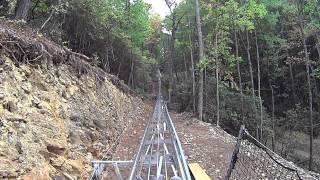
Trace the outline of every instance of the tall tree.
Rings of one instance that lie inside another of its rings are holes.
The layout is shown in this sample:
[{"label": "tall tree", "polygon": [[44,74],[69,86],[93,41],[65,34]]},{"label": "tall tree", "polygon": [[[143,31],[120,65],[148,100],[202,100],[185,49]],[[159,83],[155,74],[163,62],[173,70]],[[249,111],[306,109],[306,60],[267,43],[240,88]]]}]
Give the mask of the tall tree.
[{"label": "tall tree", "polygon": [[31,2],[31,0],[18,0],[16,6],[15,19],[20,20],[26,20],[30,6]]},{"label": "tall tree", "polygon": [[241,59],[239,56],[239,41],[238,37],[239,25],[239,18],[240,12],[238,3],[234,1],[229,1],[230,8],[228,9],[232,10],[232,23],[234,34],[235,53],[235,56],[237,64],[237,69],[238,81],[241,99],[241,121],[243,125],[244,123],[244,117],[243,113],[244,109],[243,90],[242,79],[241,75],[240,60]]},{"label": "tall tree", "polygon": [[217,111],[217,124],[216,122],[217,127],[220,127],[220,95],[219,90],[220,92],[219,87],[219,65],[218,48],[218,35],[219,35],[217,30],[218,26],[218,23],[217,25],[215,39],[215,53],[216,69],[215,67],[216,71],[216,95]]},{"label": "tall tree", "polygon": [[244,107],[243,90],[242,80],[241,73],[240,63],[239,50],[238,35],[236,34],[238,34],[237,30],[234,30],[235,52],[236,50],[235,54],[237,55],[235,55],[237,63],[237,67],[238,79],[240,94],[241,102],[241,121],[243,125],[244,123],[244,114],[243,116]]},{"label": "tall tree", "polygon": [[[199,61],[201,64],[201,62],[204,58],[204,47],[202,33],[201,21],[200,6],[199,0],[195,0],[196,7],[195,5],[196,13],[196,22],[198,34],[199,48]],[[199,119],[202,120],[203,118],[203,89],[204,89],[203,69],[204,68],[200,67],[199,78],[199,92],[198,107],[198,111]]]},{"label": "tall tree", "polygon": [[148,39],[151,35],[152,29],[151,30],[150,10],[150,6],[142,0],[134,0],[132,4],[128,0],[126,6],[126,7],[128,19],[128,29],[131,43],[132,43],[130,50],[130,53],[129,58],[131,62],[130,67],[130,71],[128,81],[128,85],[129,85],[133,88],[135,87],[134,78],[135,59],[133,55],[134,47],[140,47],[142,57],[144,52],[143,53],[144,46]]},{"label": "tall tree", "polygon": [[309,170],[312,171],[313,169],[313,146],[314,137],[313,109],[313,98],[311,78],[311,69],[312,69],[310,61],[308,49],[306,39],[307,38],[305,34],[305,27],[307,22],[306,19],[309,19],[313,14],[315,12],[310,9],[317,9],[318,4],[316,3],[317,1],[312,0],[307,2],[300,0],[296,0],[297,5],[298,15],[297,24],[299,28],[302,47],[303,47],[305,65],[307,81],[308,94],[309,112],[310,139],[309,160]]},{"label": "tall tree", "polygon": [[170,76],[168,94],[169,92],[169,97],[168,101],[171,102],[171,99],[174,83],[173,84],[174,78],[173,74],[174,68],[174,61],[176,54],[175,50],[176,34],[180,23],[186,12],[185,12],[178,14],[176,7],[178,6],[178,3],[175,1],[177,0],[165,0],[166,3],[171,13],[170,17],[171,23],[171,33],[170,46],[169,65],[170,63],[169,70]]},{"label": "tall tree", "polygon": [[190,32],[188,34],[189,45],[190,53],[191,72],[192,82],[192,105],[193,113],[196,113],[196,89],[195,72],[194,62],[193,49],[193,45],[191,36],[192,30],[191,32],[191,27],[190,14],[188,14],[188,27]]},{"label": "tall tree", "polygon": [[263,136],[263,108],[261,94],[261,81],[260,64],[260,55],[258,42],[258,38],[257,34],[256,29],[254,30],[255,36],[255,41],[256,51],[257,67],[258,90],[259,105],[260,113],[260,132],[259,136],[261,140]]},{"label": "tall tree", "polygon": [[[244,9],[245,8],[243,17],[244,21],[246,38],[246,49],[247,57],[249,68],[250,75],[251,89],[251,93],[253,101],[254,109],[256,113],[255,90],[253,68],[250,50],[251,50],[250,40],[249,35],[249,30],[250,32],[253,30],[256,36],[256,29],[257,24],[254,23],[258,21],[258,20],[264,17],[267,13],[266,6],[265,8],[264,4],[260,4],[255,0],[249,0],[246,5],[245,3]],[[256,50],[258,69],[258,94],[260,105],[260,134],[259,131],[259,126],[257,121],[256,126],[257,124],[256,131],[256,136],[260,138],[261,140],[262,136],[262,101],[260,91],[260,60],[258,43],[257,36],[256,37]]]},{"label": "tall tree", "polygon": [[301,18],[300,24],[300,28],[301,38],[303,46],[305,59],[305,63],[307,74],[308,93],[309,99],[309,111],[310,129],[310,153],[309,164],[309,168],[310,172],[312,170],[313,162],[313,133],[314,135],[313,128],[313,100],[312,89],[310,73],[310,63],[309,56],[307,48],[306,39],[303,28],[304,28],[303,23]]}]

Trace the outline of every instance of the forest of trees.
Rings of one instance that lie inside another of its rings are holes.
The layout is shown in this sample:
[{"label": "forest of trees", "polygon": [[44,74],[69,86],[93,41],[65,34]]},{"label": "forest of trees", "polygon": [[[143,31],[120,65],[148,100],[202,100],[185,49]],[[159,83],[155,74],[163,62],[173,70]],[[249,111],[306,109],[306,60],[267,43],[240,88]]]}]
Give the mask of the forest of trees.
[{"label": "forest of trees", "polygon": [[[151,93],[158,69],[162,72],[162,91],[169,101],[170,108],[181,112],[186,111],[193,112],[199,119],[216,125],[235,135],[242,124],[262,142],[281,155],[308,169],[320,172],[320,119],[320,98],[319,94],[320,82],[320,0],[185,0],[179,3],[174,0],[164,0],[171,13],[164,20],[158,15],[151,14],[151,6],[142,0],[16,0],[0,0],[0,15],[23,24],[27,24],[57,43],[93,58],[93,64],[100,67],[107,72],[117,76],[137,92],[144,94]],[[305,141],[308,136],[308,147],[296,147]]]}]

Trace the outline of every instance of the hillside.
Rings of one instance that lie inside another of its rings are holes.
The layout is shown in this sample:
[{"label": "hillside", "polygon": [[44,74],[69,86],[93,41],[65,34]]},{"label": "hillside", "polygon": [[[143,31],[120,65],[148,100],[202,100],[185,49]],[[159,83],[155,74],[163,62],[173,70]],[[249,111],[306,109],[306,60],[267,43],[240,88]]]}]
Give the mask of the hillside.
[{"label": "hillside", "polygon": [[30,46],[36,47],[40,44],[50,43],[52,49],[43,48],[43,50],[53,54],[52,50],[60,47],[40,36],[41,41],[28,41],[37,35],[33,34],[26,36],[27,32],[33,33],[31,29],[18,29],[1,24],[0,28],[1,46],[9,35],[15,34],[15,39],[10,40],[17,42],[16,46],[7,46],[11,50],[1,48],[0,53],[0,129],[0,178],[14,178],[31,179],[35,177],[42,179],[50,179],[56,177],[76,177],[84,180],[91,171],[90,161],[101,157],[107,149],[113,149],[115,141],[124,128],[128,126],[128,122],[133,121],[140,114],[136,110],[140,105],[142,101],[123,91],[128,88],[115,78],[107,74],[98,76],[92,71],[81,75],[68,63],[55,64],[49,69],[42,67],[43,62],[34,63],[30,61],[26,63],[14,61],[9,52],[14,51],[20,46],[26,52],[26,56],[30,58],[36,51],[28,52]]},{"label": "hillside", "polygon": [[138,99],[124,93],[115,86],[108,80],[97,82],[94,76],[86,75],[79,78],[75,76],[65,64],[48,71],[32,68],[22,64],[19,68],[13,65],[12,61],[8,58],[2,56],[1,75],[1,87],[0,91],[1,97],[0,115],[1,121],[1,150],[0,177],[5,178],[14,178],[22,175],[27,179],[35,176],[50,180],[50,177],[61,176],[65,173],[73,176],[86,178],[91,169],[90,161],[94,158],[100,158],[102,152],[110,148],[117,137],[128,124],[128,122],[138,116],[136,110]]}]

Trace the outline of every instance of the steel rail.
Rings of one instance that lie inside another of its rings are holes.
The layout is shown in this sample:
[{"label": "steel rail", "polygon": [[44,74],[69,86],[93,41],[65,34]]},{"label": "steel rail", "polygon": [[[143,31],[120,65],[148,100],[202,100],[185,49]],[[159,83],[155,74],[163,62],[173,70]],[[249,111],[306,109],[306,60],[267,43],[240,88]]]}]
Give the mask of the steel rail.
[{"label": "steel rail", "polygon": [[133,176],[135,176],[137,166],[139,162],[139,158],[141,157],[142,151],[144,144],[143,142],[145,141],[149,127],[151,123],[151,122],[155,117],[157,108],[160,104],[160,96],[158,96],[154,112],[153,111],[153,115],[152,117],[149,121],[146,129],[145,130],[142,140],[142,141],[139,148],[138,153],[136,156],[131,172],[129,178],[129,180],[136,180],[133,178],[137,178]]},{"label": "steel rail", "polygon": [[191,180],[191,176],[189,170],[189,169],[184,152],[182,148],[182,146],[179,138],[170,116],[169,113],[166,103],[165,105],[165,110],[167,117],[169,121],[169,125],[170,125],[173,131],[174,139],[177,146],[176,148],[177,158],[179,158],[180,166],[181,170],[180,171],[183,180]]},{"label": "steel rail", "polygon": [[[191,180],[189,170],[179,138],[169,114],[167,106],[165,102],[161,96],[158,96],[152,119],[148,123],[143,139],[141,142],[137,156],[135,158],[134,164],[131,170],[129,180],[135,180],[143,177],[136,175],[139,163],[141,166],[141,161],[143,161],[143,157],[141,155],[145,146],[149,144],[148,149],[151,144],[156,146],[154,150],[147,152],[149,155],[154,155],[155,159],[155,164],[151,164],[151,156],[150,157],[147,176],[147,179],[169,179],[173,177],[183,180]],[[148,142],[148,138],[151,134],[158,138],[156,138]],[[170,159],[167,159],[167,157],[172,157],[173,163],[170,163]],[[169,173],[167,166],[171,167],[171,168]],[[141,172],[142,166],[138,174],[140,175]]]},{"label": "steel rail", "polygon": [[[179,180],[191,180],[191,178],[188,166],[181,143],[170,116],[169,113],[166,102],[163,100],[162,96],[158,96],[153,112],[150,117],[141,140],[139,148],[135,156],[133,161],[92,161],[95,170],[93,173],[97,179],[101,178],[100,174],[107,165],[113,165],[116,174],[118,179],[141,180],[166,180],[170,179]],[[129,173],[127,179],[122,175],[120,169],[122,167],[130,168],[130,172],[124,171]]]}]

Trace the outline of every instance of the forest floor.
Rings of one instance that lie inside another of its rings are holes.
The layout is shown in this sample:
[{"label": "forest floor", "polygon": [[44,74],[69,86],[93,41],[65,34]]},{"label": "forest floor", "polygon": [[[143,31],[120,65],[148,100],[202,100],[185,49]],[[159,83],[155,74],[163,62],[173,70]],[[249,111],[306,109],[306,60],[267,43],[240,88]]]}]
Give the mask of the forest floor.
[{"label": "forest floor", "polygon": [[[212,179],[223,179],[227,169],[236,139],[236,138],[228,134],[220,128],[217,128],[208,123],[205,123],[193,118],[191,114],[185,113],[179,114],[172,111],[170,114],[177,131],[189,163],[199,163],[200,165]],[[144,115],[138,120],[132,123],[120,139],[120,142],[115,152],[114,159],[121,160],[129,160],[133,159],[139,148],[140,142],[149,119],[149,117],[153,110],[153,102],[148,101],[144,103],[143,107]]]}]

